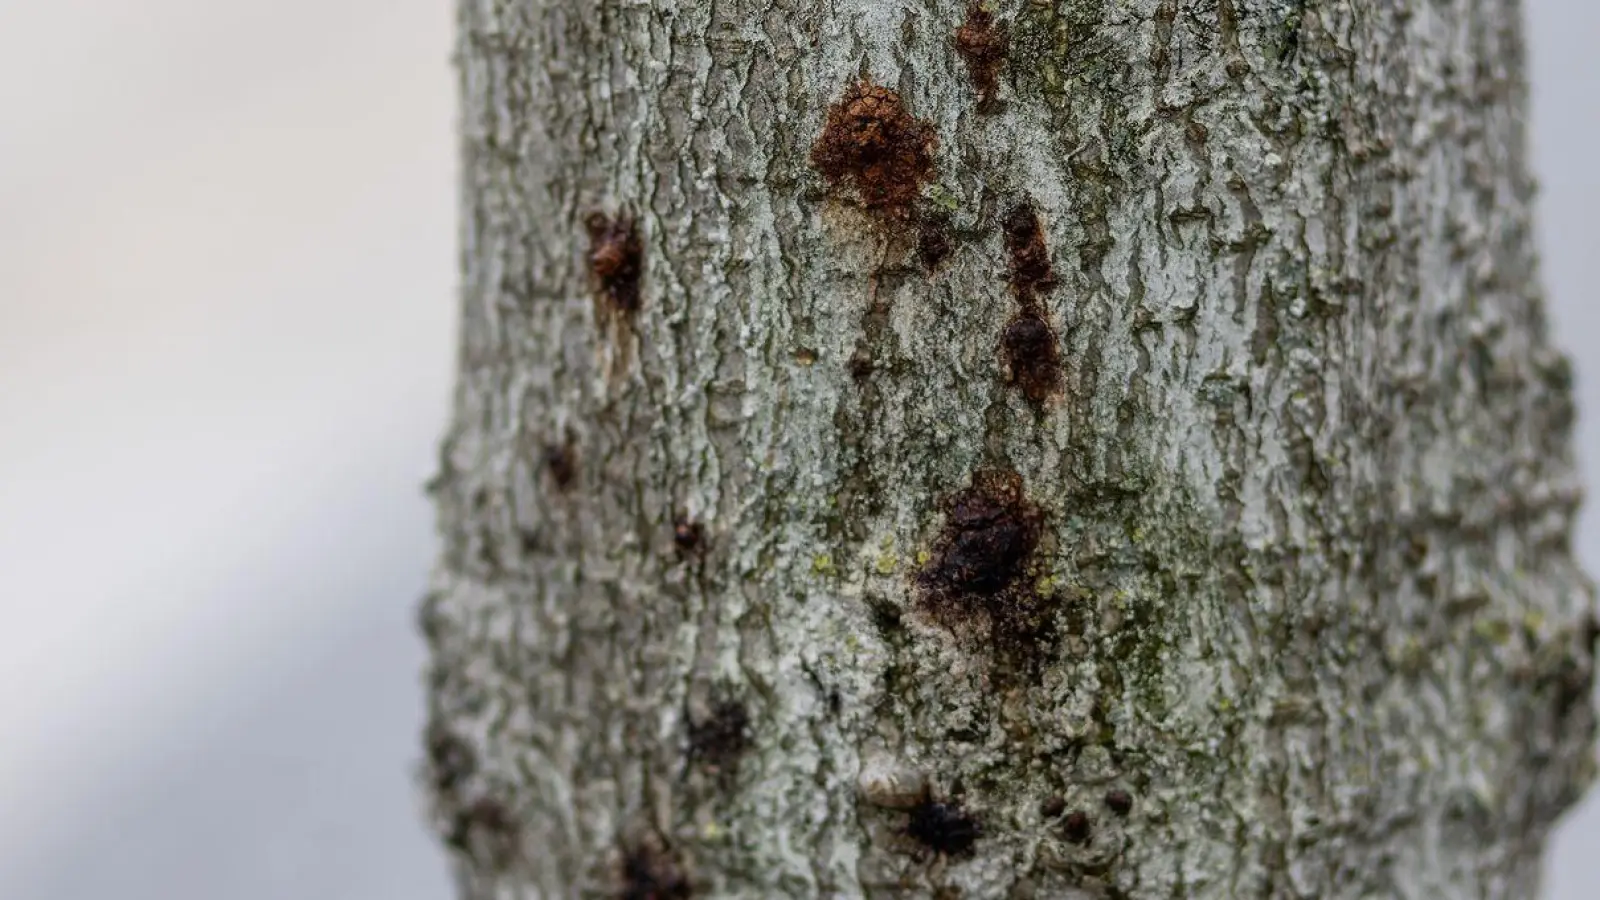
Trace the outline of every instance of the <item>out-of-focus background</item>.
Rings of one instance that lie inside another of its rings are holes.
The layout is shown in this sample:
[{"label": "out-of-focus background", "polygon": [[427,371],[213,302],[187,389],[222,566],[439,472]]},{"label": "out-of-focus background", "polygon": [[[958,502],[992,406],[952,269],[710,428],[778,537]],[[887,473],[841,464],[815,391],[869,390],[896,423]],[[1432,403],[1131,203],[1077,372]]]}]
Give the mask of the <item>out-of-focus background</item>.
[{"label": "out-of-focus background", "polygon": [[[450,895],[444,859],[424,830],[412,785],[423,656],[411,619],[433,552],[431,512],[421,493],[447,409],[454,348],[454,123],[449,0],[285,0],[263,5],[181,0],[57,0],[0,7],[0,723],[0,895],[10,900],[335,900],[442,900]],[[1599,207],[1600,5],[1587,0],[1529,0],[1545,276],[1559,339],[1578,361],[1587,482],[1600,486],[1600,255],[1592,211]],[[1600,796],[1572,815],[1553,846],[1547,896],[1556,900],[1600,898]],[[1600,572],[1600,532],[1591,506],[1579,541],[1591,572]]]}]

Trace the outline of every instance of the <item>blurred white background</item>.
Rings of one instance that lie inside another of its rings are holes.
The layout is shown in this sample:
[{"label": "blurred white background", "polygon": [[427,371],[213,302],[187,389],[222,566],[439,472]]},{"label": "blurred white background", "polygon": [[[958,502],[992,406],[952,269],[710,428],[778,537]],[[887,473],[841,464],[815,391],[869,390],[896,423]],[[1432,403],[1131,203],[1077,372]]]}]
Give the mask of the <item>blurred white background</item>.
[{"label": "blurred white background", "polygon": [[[443,857],[424,831],[410,776],[421,717],[421,648],[411,620],[433,553],[431,512],[421,493],[445,417],[454,347],[454,145],[449,0],[283,0],[265,5],[176,0],[55,0],[0,5],[0,571],[0,896],[10,900],[335,900],[444,900],[450,893]],[[1578,360],[1587,481],[1600,486],[1600,307],[1593,302],[1600,264],[1592,211],[1599,208],[1600,5],[1587,0],[1529,0],[1545,277],[1561,342]],[[1600,898],[1600,797],[1573,814],[1554,844],[1547,896],[1556,900]],[[1579,540],[1590,571],[1600,573],[1600,532],[1592,505]]]}]

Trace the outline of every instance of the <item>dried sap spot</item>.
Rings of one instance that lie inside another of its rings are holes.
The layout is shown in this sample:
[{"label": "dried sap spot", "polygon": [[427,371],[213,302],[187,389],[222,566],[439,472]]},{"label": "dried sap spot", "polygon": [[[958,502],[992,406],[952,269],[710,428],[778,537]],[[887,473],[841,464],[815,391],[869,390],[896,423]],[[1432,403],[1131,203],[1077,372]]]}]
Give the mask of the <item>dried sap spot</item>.
[{"label": "dried sap spot", "polygon": [[971,77],[978,90],[980,111],[987,111],[994,107],[998,91],[1000,71],[1004,64],[1008,47],[1008,38],[1005,28],[995,23],[992,12],[977,0],[968,5],[966,21],[957,29],[955,37],[956,49],[966,63]]},{"label": "dried sap spot", "polygon": [[927,590],[938,594],[992,596],[1015,584],[1024,575],[1026,563],[1039,539],[1040,515],[1023,495],[1020,477],[1013,472],[998,470],[981,470],[973,476],[972,486],[956,495],[948,505],[946,526],[936,545],[934,559],[922,570],[918,581]]},{"label": "dried sap spot", "polygon": [[709,715],[689,725],[689,759],[712,772],[731,772],[736,768],[739,758],[749,747],[749,718],[743,703],[732,699],[724,699],[715,703]]},{"label": "dried sap spot", "polygon": [[1032,302],[1039,292],[1047,292],[1055,286],[1055,280],[1040,221],[1031,203],[1025,202],[1014,207],[1006,214],[1002,223],[1009,263],[1011,283],[1025,306]]},{"label": "dried sap spot", "polygon": [[911,809],[905,829],[905,834],[923,846],[937,853],[951,857],[967,855],[981,834],[979,823],[956,804],[930,801],[924,801]]},{"label": "dried sap spot", "polygon": [[1003,355],[1010,379],[1023,393],[1028,400],[1036,404],[1043,402],[1058,390],[1063,379],[1060,353],[1054,332],[1037,311],[1026,309],[1008,324],[1002,336]]},{"label": "dried sap spot", "polygon": [[1004,218],[1003,223],[1011,286],[1017,295],[1021,309],[1002,335],[1002,353],[1011,380],[1031,403],[1039,405],[1059,390],[1063,377],[1061,356],[1056,335],[1046,319],[1037,295],[1053,288],[1056,283],[1039,219],[1030,202],[1024,202],[1011,209]]},{"label": "dried sap spot", "polygon": [[685,900],[692,896],[691,885],[676,857],[658,835],[651,834],[627,846],[623,851],[620,878],[622,886],[618,894],[618,900]]},{"label": "dried sap spot", "polygon": [[612,310],[623,313],[633,313],[639,308],[643,250],[636,223],[632,218],[620,213],[614,217],[595,211],[586,218],[585,224],[590,240],[588,259],[589,267],[607,304]]},{"label": "dried sap spot", "polygon": [[914,206],[923,185],[933,177],[935,136],[931,126],[911,116],[898,93],[864,80],[851,85],[827,111],[823,133],[812,147],[811,162],[831,185],[852,187],[865,208],[885,218],[908,223],[915,217]]},{"label": "dried sap spot", "polygon": [[971,486],[947,502],[945,526],[936,539],[930,561],[917,575],[920,605],[944,626],[970,640],[986,640],[999,651],[1029,656],[1050,636],[1054,598],[1041,595],[1031,580],[1031,559],[1042,534],[1042,514],[1024,495],[1021,479],[1014,471],[981,470],[973,475]]}]

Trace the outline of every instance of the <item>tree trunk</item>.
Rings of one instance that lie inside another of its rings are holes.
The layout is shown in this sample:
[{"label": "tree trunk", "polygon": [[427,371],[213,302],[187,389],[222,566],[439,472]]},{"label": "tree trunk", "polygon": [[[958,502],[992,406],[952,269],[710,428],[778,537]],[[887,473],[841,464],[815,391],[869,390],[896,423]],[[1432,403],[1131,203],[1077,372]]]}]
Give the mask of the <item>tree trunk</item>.
[{"label": "tree trunk", "polygon": [[463,897],[1532,898],[1545,834],[1591,779],[1593,598],[1569,546],[1576,503],[1570,367],[1548,342],[1531,237],[1522,37],[1516,0],[998,0],[988,9],[946,0],[458,0],[463,143],[463,332],[455,410],[434,488],[446,547],[421,618],[432,652],[428,778],[441,835],[456,855]]}]

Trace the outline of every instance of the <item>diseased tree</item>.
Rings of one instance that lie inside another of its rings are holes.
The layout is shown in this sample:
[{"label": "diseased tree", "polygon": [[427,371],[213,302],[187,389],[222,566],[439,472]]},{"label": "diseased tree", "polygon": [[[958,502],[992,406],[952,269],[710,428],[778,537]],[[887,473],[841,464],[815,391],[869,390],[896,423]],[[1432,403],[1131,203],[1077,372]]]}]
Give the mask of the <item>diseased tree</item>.
[{"label": "diseased tree", "polygon": [[1592,777],[1593,599],[1568,545],[1579,490],[1571,452],[1571,370],[1547,338],[1531,236],[1521,33],[1516,0],[775,0],[458,0],[463,143],[463,331],[456,407],[434,488],[446,547],[421,619],[432,652],[427,776],[441,833],[456,855],[463,897],[1532,898],[1544,836]]}]

